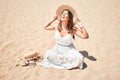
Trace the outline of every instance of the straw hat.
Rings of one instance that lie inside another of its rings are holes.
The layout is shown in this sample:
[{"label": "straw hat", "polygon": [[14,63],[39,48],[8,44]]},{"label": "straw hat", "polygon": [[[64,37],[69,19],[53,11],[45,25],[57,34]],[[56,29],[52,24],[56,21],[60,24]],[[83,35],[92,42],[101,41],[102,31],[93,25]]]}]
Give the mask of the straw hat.
[{"label": "straw hat", "polygon": [[74,10],[71,6],[67,5],[62,5],[59,7],[58,8],[56,11],[56,15],[58,16],[58,20],[60,20],[60,17],[62,13],[65,9],[68,9],[73,15],[73,21],[75,24],[78,17],[76,12],[75,9]]}]

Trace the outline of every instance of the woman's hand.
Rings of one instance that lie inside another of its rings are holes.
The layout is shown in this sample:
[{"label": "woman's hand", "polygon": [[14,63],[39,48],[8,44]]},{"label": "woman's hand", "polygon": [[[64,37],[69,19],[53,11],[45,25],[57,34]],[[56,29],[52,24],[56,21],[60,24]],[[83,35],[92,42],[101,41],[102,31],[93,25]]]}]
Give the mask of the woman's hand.
[{"label": "woman's hand", "polygon": [[58,16],[54,16],[54,20],[57,20]]},{"label": "woman's hand", "polygon": [[74,29],[75,33],[77,36],[83,38],[81,39],[85,39],[89,38],[89,37],[88,33],[84,27],[84,26],[79,18],[77,18],[77,22],[73,29]]},{"label": "woman's hand", "polygon": [[85,27],[84,26],[80,19],[78,18],[77,17],[77,21],[76,25],[81,28]]},{"label": "woman's hand", "polygon": [[82,21],[78,18],[77,17],[77,22],[81,22]]},{"label": "woman's hand", "polygon": [[49,30],[54,30],[55,28],[55,26],[50,25],[56,20],[57,20],[58,17],[56,16],[54,16],[54,18],[48,22],[46,26],[45,25],[44,29]]}]

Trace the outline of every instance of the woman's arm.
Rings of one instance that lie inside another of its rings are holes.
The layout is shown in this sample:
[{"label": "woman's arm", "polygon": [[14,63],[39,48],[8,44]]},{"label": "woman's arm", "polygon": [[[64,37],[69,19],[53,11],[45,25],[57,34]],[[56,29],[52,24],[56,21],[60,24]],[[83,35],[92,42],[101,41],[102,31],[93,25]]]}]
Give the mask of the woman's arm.
[{"label": "woman's arm", "polygon": [[75,30],[75,34],[79,37],[83,39],[88,39],[89,37],[88,33],[84,27],[84,26],[78,18],[77,26],[76,24],[74,28]]},{"label": "woman's arm", "polygon": [[55,26],[54,25],[50,25],[57,19],[57,16],[55,16],[53,20],[49,21],[47,24],[44,28],[46,30],[55,30]]}]

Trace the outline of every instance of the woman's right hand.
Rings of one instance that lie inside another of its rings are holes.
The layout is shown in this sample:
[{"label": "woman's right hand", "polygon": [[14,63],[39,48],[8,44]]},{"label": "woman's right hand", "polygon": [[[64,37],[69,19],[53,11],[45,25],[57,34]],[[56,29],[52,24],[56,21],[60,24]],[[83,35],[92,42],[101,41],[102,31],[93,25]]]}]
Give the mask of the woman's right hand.
[{"label": "woman's right hand", "polygon": [[58,16],[54,16],[54,21],[57,20]]},{"label": "woman's right hand", "polygon": [[49,27],[56,19],[57,21],[57,16],[54,16],[54,18],[48,22],[48,24],[43,28],[45,29],[49,29],[49,30],[54,28],[46,28]]}]

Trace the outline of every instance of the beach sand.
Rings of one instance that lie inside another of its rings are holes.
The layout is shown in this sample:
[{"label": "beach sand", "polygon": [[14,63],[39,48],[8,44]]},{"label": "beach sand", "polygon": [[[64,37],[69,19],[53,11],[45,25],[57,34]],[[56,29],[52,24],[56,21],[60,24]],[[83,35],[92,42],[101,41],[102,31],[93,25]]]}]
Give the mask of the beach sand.
[{"label": "beach sand", "polygon": [[[119,6],[120,1],[118,0],[0,0],[0,80],[120,80],[120,59],[119,61],[120,55],[120,4]],[[55,12],[58,6],[65,4],[72,6],[77,12],[79,17],[84,24],[87,31],[88,31],[89,35],[89,39],[81,39],[76,36],[76,39],[74,40],[73,41],[78,51],[79,51],[84,55],[85,59],[84,60],[85,64],[83,70],[78,69],[68,70],[49,69],[45,69],[37,64],[35,67],[29,66],[25,67],[17,66],[16,65],[18,62],[19,57],[23,55],[28,54],[31,52],[36,52],[36,51],[40,53],[40,55],[44,55],[46,51],[54,47],[55,41],[54,35],[54,31],[47,31],[43,29],[47,22],[55,16]]]}]

